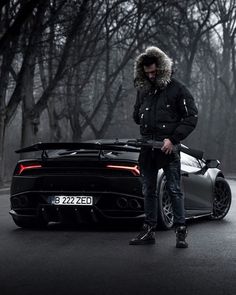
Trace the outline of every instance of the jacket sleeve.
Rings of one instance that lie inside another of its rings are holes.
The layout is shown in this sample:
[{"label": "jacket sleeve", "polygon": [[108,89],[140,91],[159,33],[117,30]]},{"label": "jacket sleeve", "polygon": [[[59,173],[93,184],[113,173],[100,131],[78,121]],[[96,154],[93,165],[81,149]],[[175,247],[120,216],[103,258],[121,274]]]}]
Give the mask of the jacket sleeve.
[{"label": "jacket sleeve", "polygon": [[136,124],[140,124],[140,117],[139,112],[141,104],[141,95],[139,91],[137,91],[137,95],[135,105],[134,104],[133,118]]},{"label": "jacket sleeve", "polygon": [[178,126],[175,130],[174,132],[169,138],[173,144],[179,143],[179,142],[187,137],[195,128],[197,124],[198,118],[198,111],[194,101],[193,97],[187,88],[183,85],[181,85],[180,91],[178,97],[178,109],[180,113],[181,120]]}]

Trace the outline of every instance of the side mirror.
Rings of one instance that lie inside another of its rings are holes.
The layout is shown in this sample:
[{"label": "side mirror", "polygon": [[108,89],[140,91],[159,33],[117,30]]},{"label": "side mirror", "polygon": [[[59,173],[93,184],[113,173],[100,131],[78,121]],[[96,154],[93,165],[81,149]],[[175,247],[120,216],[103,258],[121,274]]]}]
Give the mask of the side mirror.
[{"label": "side mirror", "polygon": [[215,159],[207,159],[206,162],[206,166],[209,168],[218,168],[220,165],[220,161]]}]

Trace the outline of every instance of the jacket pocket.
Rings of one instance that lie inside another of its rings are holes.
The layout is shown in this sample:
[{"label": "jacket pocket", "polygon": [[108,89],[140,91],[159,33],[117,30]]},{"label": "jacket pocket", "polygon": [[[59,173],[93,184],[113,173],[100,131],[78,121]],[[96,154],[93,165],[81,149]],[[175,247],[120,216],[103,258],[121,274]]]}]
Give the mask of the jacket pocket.
[{"label": "jacket pocket", "polygon": [[178,124],[176,123],[168,123],[164,122],[162,123],[158,123],[157,126],[157,130],[161,132],[161,134],[169,135],[173,134],[175,129],[177,128]]}]

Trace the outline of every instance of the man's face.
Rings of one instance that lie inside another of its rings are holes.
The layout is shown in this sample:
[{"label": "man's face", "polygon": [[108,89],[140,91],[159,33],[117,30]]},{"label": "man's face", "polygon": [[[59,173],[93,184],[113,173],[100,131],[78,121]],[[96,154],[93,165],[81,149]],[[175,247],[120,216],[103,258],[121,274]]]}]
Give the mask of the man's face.
[{"label": "man's face", "polygon": [[155,63],[153,64],[149,65],[151,66],[145,66],[144,64],[144,72],[148,79],[153,82],[155,81],[157,74],[157,67]]}]

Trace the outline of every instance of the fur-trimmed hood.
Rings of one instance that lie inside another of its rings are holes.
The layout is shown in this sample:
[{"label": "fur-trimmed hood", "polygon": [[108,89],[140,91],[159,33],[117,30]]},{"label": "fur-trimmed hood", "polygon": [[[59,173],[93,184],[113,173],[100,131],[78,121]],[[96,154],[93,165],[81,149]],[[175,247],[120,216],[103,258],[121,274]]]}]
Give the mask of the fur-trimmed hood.
[{"label": "fur-trimmed hood", "polygon": [[172,61],[162,50],[157,47],[152,46],[147,48],[144,53],[141,54],[136,58],[134,66],[134,86],[139,90],[149,91],[153,86],[146,76],[143,70],[143,66],[142,64],[144,56],[150,56],[155,58],[158,69],[163,70],[157,76],[155,81],[156,87],[163,88],[165,88],[170,81],[171,80],[172,68]]}]

